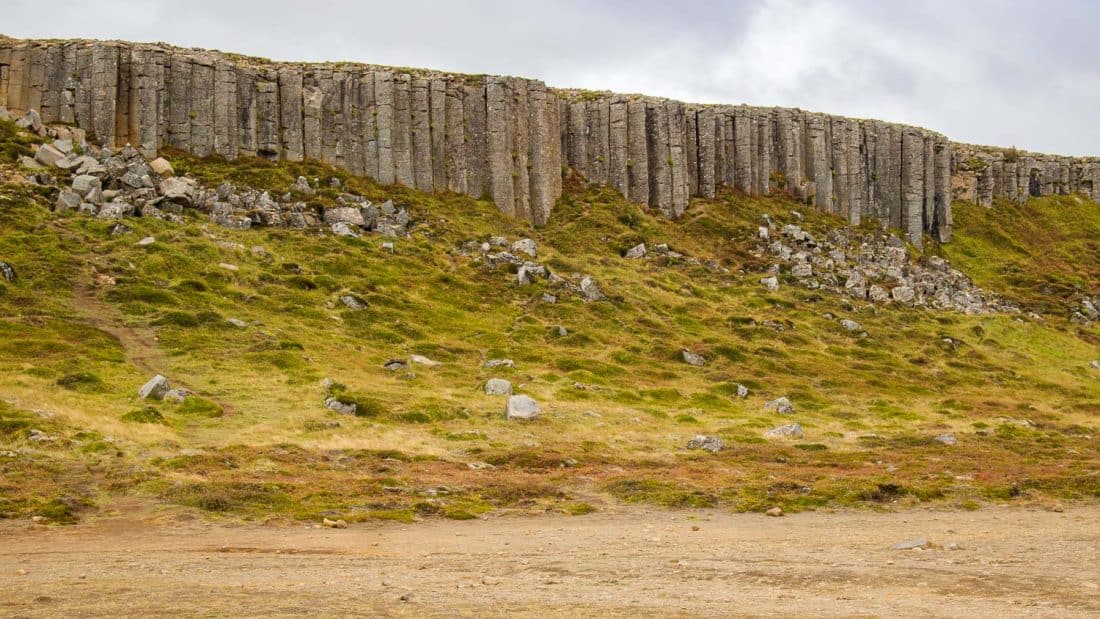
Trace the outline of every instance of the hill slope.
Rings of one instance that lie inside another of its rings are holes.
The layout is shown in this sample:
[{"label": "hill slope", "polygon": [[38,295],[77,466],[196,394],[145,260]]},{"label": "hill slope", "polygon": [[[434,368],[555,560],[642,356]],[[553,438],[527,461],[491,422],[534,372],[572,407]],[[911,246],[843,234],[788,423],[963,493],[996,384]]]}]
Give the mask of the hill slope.
[{"label": "hill slope", "polygon": [[[174,156],[175,168],[211,187],[225,181],[282,194],[299,177],[340,179],[342,190],[408,207],[415,221],[409,238],[344,238],[312,230],[220,228],[192,210],[178,223],[152,218],[126,218],[127,234],[111,235],[112,222],[50,211],[57,189],[27,184],[8,162],[0,194],[0,259],[14,266],[18,277],[0,288],[0,513],[67,521],[128,496],[245,517],[466,518],[494,509],[583,513],[615,500],[675,506],[723,505],[736,510],[940,502],[974,508],[987,501],[1094,497],[1100,494],[1095,438],[1100,398],[1096,326],[1072,323],[1064,304],[1097,293],[1097,215],[1071,198],[1036,199],[1011,216],[960,204],[955,244],[937,248],[989,290],[1045,315],[1039,321],[1020,313],[974,315],[871,303],[800,286],[786,273],[772,292],[758,283],[772,259],[760,253],[755,231],[764,213],[823,237],[844,223],[823,214],[792,215],[793,201],[726,194],[694,202],[678,222],[651,216],[611,190],[570,180],[547,225],[538,229],[504,216],[488,201],[379,185],[320,164],[203,160]],[[469,241],[535,239],[540,261],[556,273],[593,276],[610,300],[590,303],[540,282],[520,287],[509,267],[489,268]],[[485,395],[482,384],[497,376],[542,404],[544,416],[530,424],[504,420],[502,397]],[[196,393],[180,405],[138,399],[137,390],[155,372]],[[656,256],[630,261],[622,253],[641,241],[668,246],[692,260]],[[4,122],[2,138],[7,161],[27,152],[29,139]],[[720,436],[727,448],[715,454],[684,448],[695,434]],[[804,430],[801,439],[764,438],[764,431],[796,421]],[[323,406],[329,392],[358,407],[359,416],[340,415]],[[426,356],[441,365],[386,369],[389,359]],[[794,404],[793,415],[765,410],[764,403],[784,395]],[[683,362],[684,349],[704,356],[702,368]],[[324,187],[314,201],[329,206],[337,191]],[[505,358],[515,367],[484,368],[485,360]],[[857,332],[840,327],[841,318],[860,322]],[[934,439],[953,434],[957,445]]]}]

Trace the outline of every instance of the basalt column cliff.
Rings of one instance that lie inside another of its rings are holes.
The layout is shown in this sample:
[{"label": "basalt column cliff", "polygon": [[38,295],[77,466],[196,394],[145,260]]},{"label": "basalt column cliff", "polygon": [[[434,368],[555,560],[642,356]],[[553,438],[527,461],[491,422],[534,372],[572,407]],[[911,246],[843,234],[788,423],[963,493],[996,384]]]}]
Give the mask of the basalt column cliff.
[{"label": "basalt column cliff", "polygon": [[29,41],[0,38],[0,103],[15,111],[37,110],[46,123],[71,123],[87,130],[96,141],[113,147],[131,143],[149,157],[165,146],[183,149],[198,155],[253,156],[294,161],[312,157],[386,183],[397,183],[427,191],[448,190],[491,199],[506,214],[544,224],[562,190],[563,168],[569,166],[593,182],[610,184],[628,198],[675,218],[683,213],[691,196],[712,196],[722,185],[752,194],[784,192],[856,223],[869,217],[902,229],[916,243],[924,233],[943,241],[950,239],[952,190],[985,202],[993,196],[1019,197],[1077,191],[1100,199],[1100,162],[1030,154],[1008,156],[993,149],[966,147],[963,162],[944,136],[916,127],[812,113],[795,109],[697,105],[650,97],[549,89],[540,81],[507,77],[461,75],[345,63],[305,64],[271,62],[222,53],[158,45],[92,41]]}]

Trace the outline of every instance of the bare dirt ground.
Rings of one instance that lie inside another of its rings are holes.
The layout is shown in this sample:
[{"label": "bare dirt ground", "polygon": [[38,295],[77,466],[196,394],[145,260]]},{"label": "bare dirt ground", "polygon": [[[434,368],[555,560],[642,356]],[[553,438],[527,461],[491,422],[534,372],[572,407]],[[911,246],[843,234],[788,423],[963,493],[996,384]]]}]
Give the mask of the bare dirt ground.
[{"label": "bare dirt ground", "polygon": [[[187,520],[135,510],[76,526],[54,527],[11,522],[0,526],[0,616],[20,617],[225,616],[742,616],[746,615],[958,617],[1055,616],[1100,616],[1100,506],[1068,508],[1064,513],[1016,508],[990,508],[975,512],[807,513],[778,518],[713,511],[653,511],[625,509],[579,517],[493,518],[485,520],[355,525],[342,531],[303,525],[226,524]],[[893,550],[894,543],[924,536],[932,546],[923,550]]]}]

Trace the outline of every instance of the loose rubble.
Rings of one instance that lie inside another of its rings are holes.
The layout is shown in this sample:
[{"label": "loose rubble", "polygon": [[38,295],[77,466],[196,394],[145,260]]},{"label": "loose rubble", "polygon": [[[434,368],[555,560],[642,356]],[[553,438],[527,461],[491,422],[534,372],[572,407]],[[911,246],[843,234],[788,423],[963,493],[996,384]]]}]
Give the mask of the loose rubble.
[{"label": "loose rubble", "polygon": [[[259,227],[328,228],[337,236],[357,237],[368,231],[390,237],[407,236],[411,218],[406,209],[389,201],[377,206],[364,197],[346,192],[337,195],[337,205],[328,208],[298,198],[317,195],[302,177],[282,195],[224,183],[215,188],[202,187],[195,179],[176,176],[171,164],[163,158],[148,160],[136,149],[128,145],[120,149],[100,148],[86,141],[82,134],[39,146],[33,160],[35,170],[56,169],[75,173],[67,187],[62,187],[55,202],[57,211],[78,211],[103,219],[117,219],[125,217],[150,217],[178,222],[186,209],[195,209],[220,226],[236,229]],[[48,173],[41,172],[28,176],[33,181],[46,186],[58,181]]]},{"label": "loose rubble", "polygon": [[[963,273],[950,267],[947,261],[936,256],[912,260],[902,240],[882,231],[864,232],[849,228],[837,228],[828,232],[821,240],[796,224],[781,225],[776,235],[776,225],[769,217],[761,227],[772,232],[757,235],[759,243],[755,251],[756,257],[774,260],[772,273],[784,273],[804,288],[827,291],[878,304],[894,304],[957,311],[969,314],[987,314],[997,312],[1019,312],[1016,305],[979,288]],[[775,274],[761,278],[760,283],[770,290],[778,289],[780,282]],[[859,331],[858,324],[852,321],[853,325],[841,324],[848,331]]]}]

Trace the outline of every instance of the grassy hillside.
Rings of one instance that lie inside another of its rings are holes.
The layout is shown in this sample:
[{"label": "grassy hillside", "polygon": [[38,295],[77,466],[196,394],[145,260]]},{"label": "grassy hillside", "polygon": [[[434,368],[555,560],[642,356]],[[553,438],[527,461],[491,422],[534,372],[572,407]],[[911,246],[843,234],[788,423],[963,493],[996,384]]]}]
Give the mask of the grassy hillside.
[{"label": "grassy hillside", "polygon": [[[650,215],[604,188],[586,188],[572,178],[548,225],[538,230],[504,217],[487,201],[380,186],[317,164],[228,163],[175,157],[176,168],[212,185],[223,180],[283,192],[297,176],[335,177],[363,196],[408,205],[418,225],[388,253],[381,237],[340,238],[314,231],[222,229],[191,212],[183,225],[152,219],[127,219],[132,233],[111,237],[108,222],[49,212],[50,191],[17,181],[8,163],[0,190],[0,255],[20,276],[0,289],[0,512],[11,517],[35,513],[60,522],[105,509],[124,496],[233,516],[366,519],[469,518],[490,510],[585,512],[615,501],[752,510],[907,504],[929,501],[974,509],[989,501],[1081,499],[1100,496],[1096,436],[1100,397],[1096,327],[1081,329],[1055,316],[1041,323],[1004,315],[982,317],[875,306],[785,283],[775,292],[764,291],[751,249],[759,215],[790,222],[793,202],[728,195],[694,202],[684,219],[673,223]],[[1040,281],[1087,288],[1096,285],[1096,229],[1077,224],[1083,210],[1096,217],[1095,204],[1071,209],[1069,199],[1038,200],[1008,216],[959,206],[956,244],[941,250],[984,286],[1027,301]],[[590,304],[569,296],[546,304],[544,284],[520,287],[507,269],[491,269],[456,251],[468,239],[531,236],[539,243],[540,260],[558,273],[587,273],[613,300]],[[483,394],[483,382],[496,375],[542,403],[544,416],[531,424],[503,420],[503,398]],[[156,371],[197,393],[183,405],[138,400],[137,389]],[[723,267],[661,260],[625,260],[620,253],[643,239]],[[326,376],[359,405],[361,416],[341,416],[323,408]],[[718,454],[685,450],[688,439],[699,433],[720,435],[729,447]],[[394,372],[383,367],[385,361],[415,353],[443,363]],[[807,434],[799,440],[764,439],[764,430],[796,420]],[[809,213],[803,226],[818,233],[843,222]],[[764,401],[788,395],[795,415],[764,411]],[[704,368],[682,363],[680,349],[691,349],[709,360]],[[862,322],[867,338],[840,329],[839,317]],[[487,370],[481,364],[491,358],[513,358],[516,367]],[[350,293],[367,305],[355,312],[338,301]],[[933,437],[954,432],[958,445],[943,445]],[[9,159],[24,148],[8,133]],[[738,383],[750,388],[748,399],[736,397]]]}]

